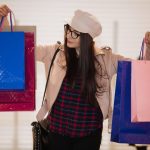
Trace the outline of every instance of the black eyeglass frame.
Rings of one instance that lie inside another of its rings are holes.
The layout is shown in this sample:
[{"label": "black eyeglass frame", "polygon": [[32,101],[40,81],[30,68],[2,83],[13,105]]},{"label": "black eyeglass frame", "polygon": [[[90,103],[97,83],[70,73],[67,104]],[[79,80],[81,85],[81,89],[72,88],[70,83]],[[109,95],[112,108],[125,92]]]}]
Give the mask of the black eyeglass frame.
[{"label": "black eyeglass frame", "polygon": [[[73,31],[70,29],[70,25],[69,24],[65,24],[64,26],[64,30],[66,35],[70,33],[71,33],[71,37],[74,39],[76,39],[81,35],[74,30]],[[69,32],[68,33],[68,31],[69,31]]]}]

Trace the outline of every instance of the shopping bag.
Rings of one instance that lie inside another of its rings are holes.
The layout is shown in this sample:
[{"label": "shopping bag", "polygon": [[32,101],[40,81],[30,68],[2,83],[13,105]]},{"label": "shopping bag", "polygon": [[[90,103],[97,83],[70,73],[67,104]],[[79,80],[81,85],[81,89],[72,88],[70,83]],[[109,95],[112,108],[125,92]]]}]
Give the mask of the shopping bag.
[{"label": "shopping bag", "polygon": [[148,122],[139,122],[135,123],[131,122],[131,62],[129,61],[121,61],[119,62],[118,63],[118,68],[117,77],[116,88],[115,97],[113,114],[112,125],[111,141],[121,143],[143,144],[150,144],[150,123]]},{"label": "shopping bag", "polygon": [[117,76],[116,81],[116,86],[114,100],[113,114],[112,121],[111,139],[111,141],[115,142],[119,142],[119,136],[120,120],[120,113],[121,109],[120,106],[121,98],[121,94],[122,86],[121,81],[124,81],[121,79],[125,76],[123,76],[123,72],[121,62],[118,62]]},{"label": "shopping bag", "polygon": [[[20,31],[14,32],[10,31],[12,32],[0,32],[0,90],[24,90],[25,88],[25,53],[24,36],[24,32]],[[1,28],[2,22],[1,20],[0,24],[0,28]]]},{"label": "shopping bag", "polygon": [[132,122],[150,122],[150,90],[149,92],[150,86],[150,61],[142,60],[144,61],[139,60],[136,60],[132,61],[132,68],[131,75],[132,73],[131,88],[131,118]]},{"label": "shopping bag", "polygon": [[[35,108],[35,58],[34,54],[35,44],[35,36],[36,30],[35,26],[17,26],[19,27],[14,27],[14,30],[19,31],[24,31],[25,33],[25,72],[25,81],[26,81],[25,85],[25,90],[10,90],[0,91],[0,111],[21,111],[34,110]],[[10,30],[7,28],[5,28],[5,30]]]},{"label": "shopping bag", "polygon": [[149,109],[150,103],[149,104],[150,92],[149,93],[150,86],[150,78],[149,80],[150,72],[150,62],[142,59],[144,59],[144,49],[145,45],[144,42],[144,38],[141,47],[140,55],[139,60],[132,61],[131,82],[131,121],[134,122],[149,122],[150,120],[150,113]]}]

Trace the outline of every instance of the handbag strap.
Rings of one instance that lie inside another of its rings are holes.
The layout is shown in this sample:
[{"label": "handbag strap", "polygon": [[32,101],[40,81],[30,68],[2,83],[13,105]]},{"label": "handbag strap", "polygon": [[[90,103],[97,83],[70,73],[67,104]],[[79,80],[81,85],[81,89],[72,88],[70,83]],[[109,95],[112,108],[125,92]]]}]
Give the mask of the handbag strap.
[{"label": "handbag strap", "polygon": [[43,106],[45,99],[46,90],[48,85],[49,78],[51,69],[54,61],[58,52],[59,52],[61,46],[61,42],[57,41],[57,42],[59,45],[55,52],[53,57],[51,61],[51,64],[50,65],[48,74],[46,83],[44,92],[43,96],[42,105]]}]

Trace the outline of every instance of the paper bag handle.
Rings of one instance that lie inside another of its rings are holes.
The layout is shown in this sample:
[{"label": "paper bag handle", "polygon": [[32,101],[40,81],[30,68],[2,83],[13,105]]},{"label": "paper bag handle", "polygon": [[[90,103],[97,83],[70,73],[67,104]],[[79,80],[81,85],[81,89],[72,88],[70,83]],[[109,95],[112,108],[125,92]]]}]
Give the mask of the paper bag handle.
[{"label": "paper bag handle", "polygon": [[140,52],[139,60],[143,60],[144,58],[144,37],[143,39]]},{"label": "paper bag handle", "polygon": [[[12,12],[9,13],[10,15],[9,14],[10,18],[10,24],[11,32],[13,32],[13,28],[12,17]],[[2,26],[4,19],[4,15],[1,19],[0,24],[0,31],[2,31]]]}]

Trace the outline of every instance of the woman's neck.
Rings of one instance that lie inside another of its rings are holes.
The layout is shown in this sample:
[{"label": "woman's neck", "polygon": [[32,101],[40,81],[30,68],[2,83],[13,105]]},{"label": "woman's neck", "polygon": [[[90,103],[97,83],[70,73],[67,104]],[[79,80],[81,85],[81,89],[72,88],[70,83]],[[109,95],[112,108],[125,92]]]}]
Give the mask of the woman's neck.
[{"label": "woman's neck", "polygon": [[79,57],[80,52],[80,48],[76,48],[77,57],[78,55]]}]

